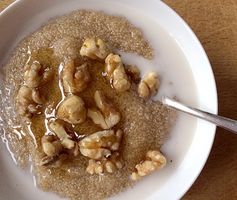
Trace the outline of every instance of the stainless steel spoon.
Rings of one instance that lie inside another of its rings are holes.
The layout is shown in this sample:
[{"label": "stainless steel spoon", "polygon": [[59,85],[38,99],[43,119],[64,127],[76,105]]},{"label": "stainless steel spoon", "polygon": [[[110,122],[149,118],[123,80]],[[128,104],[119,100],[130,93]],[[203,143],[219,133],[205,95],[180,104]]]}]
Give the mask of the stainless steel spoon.
[{"label": "stainless steel spoon", "polygon": [[163,98],[162,96],[162,103],[167,106],[191,115],[202,119],[210,122],[216,125],[232,132],[237,133],[237,121],[235,120],[220,116],[203,111],[202,111],[198,109],[187,106],[175,100],[164,96]]}]

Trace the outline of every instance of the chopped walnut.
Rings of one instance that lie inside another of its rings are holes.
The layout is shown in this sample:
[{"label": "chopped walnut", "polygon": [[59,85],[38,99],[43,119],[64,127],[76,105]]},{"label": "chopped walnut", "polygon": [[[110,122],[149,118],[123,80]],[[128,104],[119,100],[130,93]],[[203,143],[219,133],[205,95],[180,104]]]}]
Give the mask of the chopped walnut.
[{"label": "chopped walnut", "polygon": [[80,151],[83,155],[92,159],[98,160],[109,157],[112,153],[112,151],[118,151],[122,136],[122,132],[123,131],[119,130],[115,133],[113,130],[107,130],[103,131],[100,131],[86,137],[79,142]]},{"label": "chopped walnut", "polygon": [[99,39],[91,38],[87,38],[84,42],[82,48],[81,46],[80,55],[82,56],[86,56],[92,59],[102,59],[102,60],[106,58],[106,57],[109,53],[109,49],[106,44],[105,44],[103,40]]},{"label": "chopped walnut", "polygon": [[116,125],[120,120],[120,116],[119,113],[110,113],[106,118],[101,112],[101,111],[95,108],[91,108],[89,109],[88,110],[87,115],[94,123],[98,125],[102,128],[105,129],[109,129]]},{"label": "chopped walnut", "polygon": [[52,135],[44,135],[41,140],[42,146],[44,152],[47,156],[51,157],[59,155],[60,152],[62,151],[63,147],[59,140],[54,136]]},{"label": "chopped walnut", "polygon": [[143,81],[141,81],[138,87],[138,93],[140,97],[144,98],[148,98],[150,95],[150,91],[148,85]]},{"label": "chopped walnut", "polygon": [[91,80],[91,77],[86,64],[84,64],[78,67],[76,67],[74,62],[73,60],[69,60],[65,65],[63,68],[62,74],[61,78],[62,78],[63,87],[65,91],[65,92],[74,94],[75,93],[81,92],[86,89],[88,85]]},{"label": "chopped walnut", "polygon": [[75,95],[69,95],[59,106],[57,112],[57,116],[58,118],[63,120],[72,124],[79,124],[85,121],[86,120],[87,110],[86,110],[84,101],[79,97]]},{"label": "chopped walnut", "polygon": [[140,83],[138,87],[138,92],[140,97],[145,98],[149,98],[147,97],[153,96],[157,93],[159,86],[159,80],[158,75],[154,72],[150,72],[152,73],[147,74],[144,78]]},{"label": "chopped walnut", "polygon": [[109,129],[109,128],[105,121],[103,114],[98,109],[94,108],[90,108],[89,110],[88,108],[87,116],[91,119],[92,119],[93,122],[98,125],[102,127],[101,128],[105,129]]},{"label": "chopped walnut", "polygon": [[101,161],[97,161],[92,159],[90,159],[88,165],[86,169],[87,172],[92,175],[95,174],[102,174],[104,170]]},{"label": "chopped walnut", "polygon": [[122,66],[123,66],[123,64],[120,56],[115,54],[112,54],[112,53],[108,55],[105,60],[105,69],[106,75],[110,78],[112,78],[114,70],[119,67]]},{"label": "chopped walnut", "polygon": [[114,87],[116,91],[121,92],[123,92],[129,90],[131,86],[131,84],[125,71],[124,67],[120,66],[114,70],[113,75],[113,87]]},{"label": "chopped walnut", "polygon": [[114,152],[110,158],[99,161],[98,161],[91,159],[89,161],[88,167],[86,169],[87,172],[92,175],[95,174],[101,174],[105,172],[112,173],[113,173],[117,170],[122,168],[123,166],[122,162],[118,159],[119,155],[118,152]]},{"label": "chopped walnut", "polygon": [[99,160],[104,157],[107,157],[111,155],[111,151],[107,149],[103,148],[92,149],[80,148],[80,150],[81,154],[87,157],[97,160]]},{"label": "chopped walnut", "polygon": [[136,83],[137,83],[139,82],[141,78],[140,75],[140,71],[138,67],[133,65],[127,65],[125,70],[128,76]]},{"label": "chopped walnut", "polygon": [[117,55],[110,53],[105,60],[105,71],[107,76],[110,80],[112,84],[116,91],[121,92],[123,92],[129,90],[131,86],[131,84],[128,77],[126,73],[121,59],[119,55]]},{"label": "chopped walnut", "polygon": [[76,144],[76,142],[72,140],[70,135],[67,134],[63,125],[56,121],[54,121],[49,123],[49,127],[57,136],[59,138],[61,143],[64,148],[69,149],[74,149]]},{"label": "chopped walnut", "polygon": [[53,75],[53,71],[52,68],[44,68],[41,64],[37,62],[33,62],[33,64],[29,65],[28,63],[25,67],[25,72],[24,77],[25,83],[27,86],[31,88],[35,88],[43,85],[50,81]]},{"label": "chopped walnut", "polygon": [[99,111],[95,109],[91,109],[89,114],[88,116],[92,119],[95,124],[99,124],[102,128],[107,129],[111,128],[117,124],[118,123],[119,123],[121,117],[119,112],[116,110],[114,106],[104,94],[100,91],[96,91],[94,95],[94,98],[97,106],[100,110],[102,113],[104,117],[104,121],[103,118],[101,116]]},{"label": "chopped walnut", "polygon": [[45,156],[41,159],[40,164],[42,166],[51,164],[51,166],[55,167],[59,167],[66,158],[70,155],[74,156],[78,156],[79,154],[79,148],[77,143],[75,141],[74,145],[75,146],[71,148],[72,145],[67,145],[70,143],[67,141],[63,140],[59,140],[59,138],[53,135],[44,135],[41,139],[41,140],[43,151],[45,154]]},{"label": "chopped walnut", "polygon": [[142,176],[143,177],[152,173],[153,171],[158,170],[162,168],[166,165],[166,158],[160,153],[162,152],[156,151],[148,151],[146,155],[146,160],[139,164],[135,166],[136,170],[136,172],[133,172],[131,176],[132,180],[137,181],[135,180],[139,180]]},{"label": "chopped walnut", "polygon": [[21,87],[18,92],[16,99],[16,105],[19,115],[23,116],[27,118],[30,118],[34,115],[32,114],[37,114],[39,111],[40,105],[42,105],[44,101],[40,95],[38,90],[34,88],[30,88],[26,86],[21,86]]}]

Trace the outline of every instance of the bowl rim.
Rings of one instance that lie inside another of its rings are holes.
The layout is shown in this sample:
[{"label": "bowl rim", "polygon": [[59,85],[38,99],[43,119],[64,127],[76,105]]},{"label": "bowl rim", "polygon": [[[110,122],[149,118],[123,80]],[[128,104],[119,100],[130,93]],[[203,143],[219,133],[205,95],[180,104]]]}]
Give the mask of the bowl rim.
[{"label": "bowl rim", "polygon": [[[204,60],[206,63],[206,67],[208,67],[209,73],[210,83],[208,84],[211,84],[213,89],[213,94],[211,95],[214,95],[212,99],[212,110],[209,112],[212,112],[214,114],[218,114],[218,94],[216,82],[213,69],[211,65],[210,61],[206,52],[200,41],[195,33],[192,29],[184,19],[184,18],[179,15],[175,10],[161,0],[154,0],[162,4],[165,9],[174,14],[177,19],[182,23],[185,28],[193,38],[198,46],[200,52],[205,60]],[[209,124],[212,126],[212,133],[210,133],[212,136],[212,138],[210,142],[209,151],[208,149],[205,159],[204,157],[204,161],[198,171],[196,171],[196,176],[194,176],[193,180],[189,182],[189,186],[185,188],[187,189],[185,190],[183,190],[178,197],[178,199],[181,199],[188,191],[197,179],[201,173],[207,161],[212,149],[215,138],[216,132],[217,127],[213,124]]]},{"label": "bowl rim", "polygon": [[[209,72],[208,74],[210,81],[211,86],[213,90],[212,92],[214,96],[213,95],[212,102],[212,113],[217,115],[218,111],[218,106],[217,89],[214,74],[210,62],[206,53],[201,43],[195,34],[189,26],[184,20],[183,18],[178,15],[175,11],[166,4],[163,2],[159,0],[152,0],[158,3],[166,10],[174,15],[179,21],[182,24],[186,31],[188,31],[190,35],[193,39],[198,47],[202,57],[204,60],[206,67],[208,67]],[[206,156],[203,158],[203,162],[200,166],[200,167],[194,174],[192,179],[193,180],[186,184],[189,185],[179,192],[178,198],[180,199],[190,188],[196,180],[197,178],[200,174],[203,168],[206,163],[212,148],[215,136],[216,127],[212,125],[210,134],[211,139],[209,139],[209,148],[206,152]],[[4,16],[13,11],[19,6],[24,5],[24,3],[26,3],[30,1],[31,0],[16,0],[16,1],[12,3],[8,6],[2,11],[0,13],[0,21],[3,16]]]}]

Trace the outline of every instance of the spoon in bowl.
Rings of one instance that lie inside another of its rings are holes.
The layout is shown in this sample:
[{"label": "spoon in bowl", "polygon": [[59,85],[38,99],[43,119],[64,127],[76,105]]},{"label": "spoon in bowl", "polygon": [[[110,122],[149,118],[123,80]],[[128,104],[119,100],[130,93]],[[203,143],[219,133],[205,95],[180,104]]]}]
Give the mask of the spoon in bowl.
[{"label": "spoon in bowl", "polygon": [[232,132],[237,133],[237,121],[235,120],[220,116],[203,111],[198,109],[187,106],[173,99],[171,99],[168,97],[164,96],[163,98],[162,96],[162,103],[166,106],[170,107],[188,114],[199,118],[210,122],[216,125]]}]

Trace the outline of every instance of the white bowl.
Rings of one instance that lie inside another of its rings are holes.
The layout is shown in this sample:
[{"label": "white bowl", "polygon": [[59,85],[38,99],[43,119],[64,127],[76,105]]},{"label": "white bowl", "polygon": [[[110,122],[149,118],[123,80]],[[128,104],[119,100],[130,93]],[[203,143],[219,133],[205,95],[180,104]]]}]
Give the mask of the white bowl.
[{"label": "white bowl", "polygon": [[[171,9],[159,0],[123,0],[117,1],[113,0],[56,0],[52,1],[44,0],[20,0],[17,1],[0,14],[0,59],[1,65],[6,62],[9,57],[10,53],[18,42],[25,36],[34,31],[51,18],[62,15],[76,9],[89,8],[99,10],[103,10],[110,13],[124,15],[136,25],[141,25],[146,36],[156,41],[154,37],[156,37],[162,54],[162,47],[167,50],[161,35],[154,35],[156,27],[166,33],[169,42],[176,45],[177,51],[170,48],[170,56],[164,59],[164,63],[177,66],[184,65],[188,67],[183,73],[189,70],[196,88],[195,94],[191,87],[188,87],[187,81],[180,79],[180,82],[187,95],[180,97],[183,101],[199,108],[217,114],[217,95],[215,82],[212,70],[206,55],[203,49],[195,35],[183,20]],[[162,149],[173,162],[169,163],[167,167],[152,176],[147,177],[133,188],[128,190],[112,198],[115,199],[160,199],[169,200],[181,198],[193,183],[201,171],[208,157],[215,135],[215,126],[206,122],[183,115],[181,115],[181,121],[173,130],[170,137]],[[59,199],[56,195],[43,192],[34,187],[33,181],[28,174],[19,170],[12,162],[9,154],[6,154],[6,148],[1,144],[0,185],[0,199],[9,200],[16,199],[20,200],[41,199]],[[182,131],[179,127],[189,123],[196,124],[190,130]],[[153,35],[148,33],[151,28],[155,29]],[[147,19],[151,19],[153,27],[147,23]],[[162,66],[158,69],[162,71]],[[163,54],[168,56],[167,52]],[[180,51],[182,55],[177,54]]]}]

